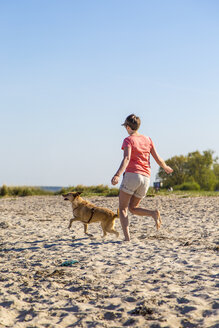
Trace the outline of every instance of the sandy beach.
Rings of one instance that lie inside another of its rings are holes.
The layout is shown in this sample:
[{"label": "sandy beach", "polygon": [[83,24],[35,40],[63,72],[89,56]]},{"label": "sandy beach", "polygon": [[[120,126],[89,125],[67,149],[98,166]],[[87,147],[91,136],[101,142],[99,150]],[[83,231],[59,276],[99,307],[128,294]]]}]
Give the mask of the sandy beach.
[{"label": "sandy beach", "polygon": [[[98,223],[89,225],[90,236],[85,236],[81,222],[73,223],[71,231],[67,227],[72,214],[71,205],[60,196],[38,196],[19,198],[0,198],[0,327],[26,328],[79,327],[112,328],[127,327],[149,327],[153,328],[164,327],[178,328],[183,327],[190,328],[194,327],[219,328],[219,260],[218,256],[219,242],[218,234],[219,198],[213,197],[179,197],[171,195],[166,197],[159,196],[145,198],[141,203],[149,209],[160,208],[163,224],[160,230],[156,231],[153,219],[130,215],[130,231],[132,239],[130,243],[124,242],[119,220],[116,221],[116,228],[120,233],[120,238],[109,233],[104,241],[102,237],[102,231]],[[118,198],[93,197],[88,199],[99,206],[107,207],[116,212],[118,204]],[[76,261],[70,266],[65,266],[66,261]]]}]

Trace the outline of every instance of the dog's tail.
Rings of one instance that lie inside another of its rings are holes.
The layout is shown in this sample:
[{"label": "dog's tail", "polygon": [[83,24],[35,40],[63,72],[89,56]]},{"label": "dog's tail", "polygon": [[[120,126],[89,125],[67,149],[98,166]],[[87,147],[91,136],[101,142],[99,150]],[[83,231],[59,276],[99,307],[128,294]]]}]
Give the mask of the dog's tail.
[{"label": "dog's tail", "polygon": [[119,209],[117,209],[117,214],[114,215],[114,218],[119,218]]}]

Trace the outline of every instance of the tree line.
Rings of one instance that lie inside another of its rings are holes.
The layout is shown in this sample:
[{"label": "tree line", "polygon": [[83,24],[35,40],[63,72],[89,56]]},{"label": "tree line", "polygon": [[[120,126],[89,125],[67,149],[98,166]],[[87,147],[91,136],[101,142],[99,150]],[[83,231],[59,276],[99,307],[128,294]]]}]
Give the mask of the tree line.
[{"label": "tree line", "polygon": [[176,190],[205,190],[210,191],[219,190],[219,168],[218,157],[214,157],[214,150],[207,150],[202,152],[197,151],[189,153],[185,156],[181,155],[179,156],[175,156],[165,161],[174,171],[171,175],[167,175],[162,168],[159,169],[158,176],[159,179],[162,183],[164,188],[172,188]]}]

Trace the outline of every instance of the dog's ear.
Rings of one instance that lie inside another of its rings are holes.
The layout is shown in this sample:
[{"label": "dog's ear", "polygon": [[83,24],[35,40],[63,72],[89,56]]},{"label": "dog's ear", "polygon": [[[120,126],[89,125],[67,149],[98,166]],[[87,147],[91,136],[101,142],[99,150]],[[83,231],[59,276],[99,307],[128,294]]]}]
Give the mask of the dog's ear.
[{"label": "dog's ear", "polygon": [[76,195],[76,197],[81,195],[83,193],[81,192],[76,192],[75,197]]}]

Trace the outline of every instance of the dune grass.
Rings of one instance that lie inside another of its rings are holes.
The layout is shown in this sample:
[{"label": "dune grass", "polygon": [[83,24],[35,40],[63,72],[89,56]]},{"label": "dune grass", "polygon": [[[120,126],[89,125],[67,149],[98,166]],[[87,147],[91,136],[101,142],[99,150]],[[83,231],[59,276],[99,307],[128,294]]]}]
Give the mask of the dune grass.
[{"label": "dune grass", "polygon": [[[0,189],[0,197],[21,197],[39,195],[37,196],[44,195],[51,195],[49,196],[57,195],[61,195],[65,193],[71,192],[75,192],[77,191],[82,192],[82,196],[89,197],[96,196],[113,197],[117,197],[119,194],[119,188],[110,188],[106,185],[87,186],[81,185],[74,186],[63,188],[57,192],[48,191],[40,188],[41,187],[19,186],[9,186],[3,185]],[[160,189],[157,193],[153,187],[150,187],[147,194],[147,197],[166,196],[175,195],[179,197],[213,197],[211,196],[218,197],[219,195],[219,191],[185,190],[179,190],[169,191],[165,189]]]},{"label": "dune grass", "polygon": [[17,197],[15,196],[21,197],[39,195],[61,195],[65,193],[71,192],[78,191],[83,193],[83,196],[104,196],[109,197],[118,196],[119,192],[119,188],[110,188],[106,185],[88,186],[79,185],[65,188],[62,188],[60,191],[56,192],[45,190],[39,187],[21,186],[9,186],[3,185],[0,189],[0,197]]},{"label": "dune grass", "polygon": [[0,187],[0,197],[8,196],[9,197],[14,197],[18,196],[21,197],[37,195],[54,195],[54,193],[49,191],[46,191],[38,187],[22,186],[10,186],[2,185],[4,186]]},{"label": "dune grass", "polygon": [[63,188],[58,192],[55,194],[64,194],[70,192],[82,192],[83,194],[83,196],[102,196],[111,197],[118,196],[119,194],[119,189],[117,188],[110,188],[106,185],[88,186],[80,185],[76,185],[78,186],[67,187],[69,188]]},{"label": "dune grass", "polygon": [[171,192],[165,189],[161,189],[156,195],[165,196],[174,195],[184,197],[219,197],[219,192],[217,191],[210,191],[198,190],[200,191],[194,190],[177,190],[171,191]]}]

